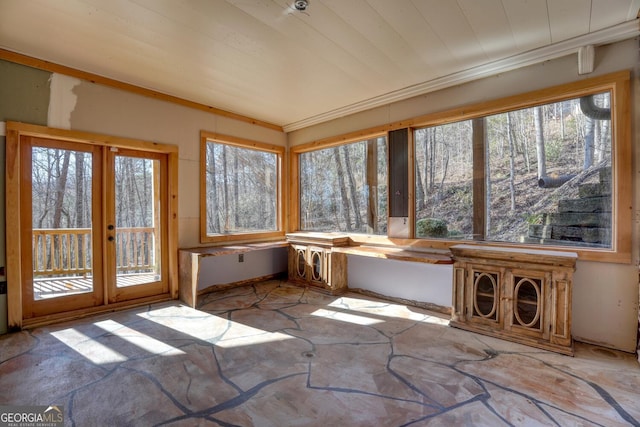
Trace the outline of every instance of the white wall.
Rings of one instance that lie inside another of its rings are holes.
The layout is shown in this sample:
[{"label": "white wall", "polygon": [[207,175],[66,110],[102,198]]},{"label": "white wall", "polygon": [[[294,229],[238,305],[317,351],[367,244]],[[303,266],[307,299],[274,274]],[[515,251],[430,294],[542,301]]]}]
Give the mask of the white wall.
[{"label": "white wall", "polygon": [[637,327],[638,299],[638,269],[636,265],[619,265],[604,263],[586,262],[578,261],[574,276],[573,295],[573,321],[572,334],[576,340],[611,346],[631,352],[635,351],[636,341],[635,334]]},{"label": "white wall", "polygon": [[288,141],[290,147],[321,139],[408,119],[432,113],[539,89],[589,78],[621,70],[633,69],[636,82],[638,78],[638,39],[631,39],[611,45],[597,47],[594,73],[578,76],[577,54],[512,71],[408,99],[299,130],[288,133]]},{"label": "white wall", "polygon": [[[596,343],[630,352],[635,352],[638,323],[638,284],[640,209],[640,128],[640,97],[638,39],[631,39],[621,42],[596,48],[595,70],[591,74],[579,76],[577,72],[577,54],[565,57],[410,99],[292,132],[287,136],[290,146],[395,122],[431,113],[588,78],[616,71],[632,69],[632,131],[634,193],[633,202],[634,221],[632,235],[633,248],[632,263],[628,265],[579,261],[575,275],[573,301],[573,335],[582,341]],[[404,265],[393,266],[388,264],[390,270],[385,273],[395,277],[403,277]]]},{"label": "white wall", "polygon": [[452,264],[434,264],[375,258],[352,255],[348,255],[348,287],[362,289],[393,297],[414,301],[433,304],[443,307],[452,307]]},{"label": "white wall", "polygon": [[273,130],[217,115],[121,90],[60,75],[54,74],[51,81],[51,94],[48,121],[49,126],[177,145],[179,149],[179,248],[200,246],[199,214],[200,131],[204,130],[282,146],[286,146],[286,134]]},{"label": "white wall", "polygon": [[198,279],[197,289],[202,290],[212,286],[233,283],[252,279],[285,272],[287,271],[287,247],[280,248],[272,248],[247,252],[243,253],[244,261],[239,263],[239,253],[225,255],[204,257],[201,259],[200,272]]}]

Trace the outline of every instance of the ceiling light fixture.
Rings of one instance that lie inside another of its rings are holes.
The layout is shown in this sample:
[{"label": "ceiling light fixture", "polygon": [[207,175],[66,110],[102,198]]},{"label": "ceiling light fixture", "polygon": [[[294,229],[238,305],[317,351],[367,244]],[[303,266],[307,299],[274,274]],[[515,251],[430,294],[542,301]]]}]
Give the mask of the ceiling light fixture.
[{"label": "ceiling light fixture", "polygon": [[305,11],[307,8],[309,4],[308,0],[295,0],[293,6],[294,4],[295,9],[299,11]]}]

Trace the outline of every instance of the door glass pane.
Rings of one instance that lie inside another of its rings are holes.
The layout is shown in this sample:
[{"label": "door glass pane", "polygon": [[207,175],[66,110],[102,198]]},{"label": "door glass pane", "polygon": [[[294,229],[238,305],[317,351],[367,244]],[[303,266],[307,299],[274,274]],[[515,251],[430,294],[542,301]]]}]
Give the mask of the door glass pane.
[{"label": "door glass pane", "polygon": [[42,147],[32,147],[32,245],[33,267],[33,292],[35,300],[89,292],[93,292],[92,254],[92,155],[86,152]]},{"label": "door glass pane", "polygon": [[160,249],[160,161],[151,159],[121,156],[115,156],[115,179],[116,281],[117,287],[123,287],[140,285],[161,280]]}]

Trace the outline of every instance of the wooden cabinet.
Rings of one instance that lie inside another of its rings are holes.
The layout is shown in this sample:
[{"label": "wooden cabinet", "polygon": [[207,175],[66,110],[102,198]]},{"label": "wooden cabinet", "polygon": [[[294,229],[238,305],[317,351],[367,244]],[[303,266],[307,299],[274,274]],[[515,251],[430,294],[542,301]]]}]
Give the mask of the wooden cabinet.
[{"label": "wooden cabinet", "polygon": [[475,245],[457,245],[450,248],[454,258],[453,279],[453,305],[451,325],[456,327],[570,355],[574,354],[571,333],[572,280],[577,254],[569,252],[494,247]]},{"label": "wooden cabinet", "polygon": [[315,286],[334,294],[342,293],[347,289],[346,268],[346,254],[335,251],[332,249],[348,245],[348,237],[341,235],[336,235],[329,233],[294,233],[286,236],[289,242],[288,271],[289,280],[293,282]]},{"label": "wooden cabinet", "polygon": [[292,244],[290,247],[290,258],[289,279],[300,282],[306,282],[317,285],[323,286],[331,282],[328,275],[331,248],[326,249],[320,247],[297,244]]}]

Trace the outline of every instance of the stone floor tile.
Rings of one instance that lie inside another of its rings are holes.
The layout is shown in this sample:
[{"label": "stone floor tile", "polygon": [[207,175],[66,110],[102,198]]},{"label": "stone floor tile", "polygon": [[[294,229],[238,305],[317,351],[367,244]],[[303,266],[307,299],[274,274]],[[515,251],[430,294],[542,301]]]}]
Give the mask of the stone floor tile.
[{"label": "stone floor tile", "polygon": [[265,340],[259,343],[248,344],[232,341],[223,343],[226,347],[222,347],[218,344],[215,348],[215,355],[222,374],[228,381],[244,391],[254,388],[260,384],[290,375],[308,373],[308,366],[309,362],[307,354],[313,350],[312,344],[304,340],[294,338],[284,339],[277,335],[273,341]]},{"label": "stone floor tile", "polygon": [[565,358],[566,356],[561,354],[555,353],[511,341],[477,333],[473,333],[469,334],[468,332],[452,328],[449,328],[451,332],[456,331],[458,335],[457,336],[465,340],[465,342],[477,342],[480,347],[495,352],[529,354],[540,354],[545,355],[552,354],[560,358]]},{"label": "stone floor tile", "polygon": [[281,286],[275,289],[259,301],[256,305],[261,308],[266,309],[277,309],[289,307],[296,304],[304,303],[306,289],[289,285]]},{"label": "stone floor tile", "polygon": [[214,315],[187,307],[182,305],[178,305],[174,307],[162,307],[156,310],[151,310],[140,315],[144,319],[171,330],[181,332],[183,337],[190,337],[204,341],[213,342],[222,338],[229,328],[231,324],[229,320],[223,317]]},{"label": "stone floor tile", "polygon": [[426,317],[435,314],[417,307],[410,307],[408,306],[381,300],[370,297],[358,295],[357,297],[345,296],[329,305],[339,307],[357,312],[374,314],[386,317],[413,320],[422,320]]},{"label": "stone floor tile", "polygon": [[482,386],[486,391],[490,398],[484,401],[490,408],[503,419],[515,426],[551,426],[566,425],[561,423],[560,424],[548,413],[546,405],[539,404],[516,391],[508,390],[483,381]]},{"label": "stone floor tile", "polygon": [[354,293],[335,296],[276,280],[207,294],[202,299],[203,310],[196,310],[176,301],[95,316],[0,337],[0,404],[63,404],[70,425],[271,426],[406,426],[502,426],[557,425],[640,426],[640,367],[633,355],[578,343],[574,358],[450,327],[446,316]]},{"label": "stone floor tile", "polygon": [[382,344],[345,344],[317,345],[310,366],[309,385],[314,388],[321,388],[349,391],[356,391],[373,395],[385,396],[391,399],[411,401],[429,405],[433,402],[425,402],[424,395],[396,375],[387,366],[391,351],[391,347],[389,343]]},{"label": "stone floor tile", "polygon": [[162,355],[123,363],[122,367],[141,373],[154,379],[165,393],[185,408],[192,412],[202,411],[218,405],[239,395],[241,390],[229,383],[227,379],[223,377],[219,367],[216,363],[213,346],[207,346],[200,344],[191,344],[180,348],[183,354],[175,355]]},{"label": "stone floor tile", "polygon": [[168,427],[220,427],[221,423],[211,418],[198,415],[188,415],[179,417],[171,421],[164,421],[161,426]]},{"label": "stone floor tile", "polygon": [[569,426],[592,427],[609,427],[638,426],[637,422],[631,424],[617,420],[609,420],[604,424],[590,419],[580,415],[573,414],[565,410],[564,408],[550,405],[541,405],[541,408],[553,419],[556,426],[562,426],[560,427]]},{"label": "stone floor tile", "polygon": [[260,300],[253,291],[242,294],[235,294],[223,296],[212,293],[207,295],[198,307],[199,310],[216,314],[232,310],[242,309],[251,307],[259,302]]},{"label": "stone floor tile", "polygon": [[271,332],[280,331],[288,329],[298,329],[299,326],[295,320],[288,316],[275,310],[266,310],[258,308],[251,308],[247,309],[233,311],[229,316],[232,322],[238,323],[262,330]]},{"label": "stone floor tile", "polygon": [[38,345],[38,341],[32,334],[27,331],[22,331],[15,333],[0,335],[0,363],[4,362],[28,351]]},{"label": "stone floor tile", "polygon": [[24,354],[0,364],[0,402],[4,405],[47,405],[67,401],[67,396],[79,388],[93,383],[103,378],[109,372],[104,368],[93,364],[87,361],[68,357],[63,352],[57,356]]},{"label": "stone floor tile", "polygon": [[453,368],[440,363],[421,360],[405,356],[394,356],[389,363],[389,369],[414,389],[419,390],[432,404],[436,405],[441,409],[445,409],[480,398],[489,397],[481,384],[473,377],[460,372]]},{"label": "stone floor tile", "polygon": [[315,290],[310,288],[308,291],[305,291],[300,300],[300,302],[305,304],[319,306],[323,306],[323,307],[332,305],[341,298],[340,296],[332,295],[322,292],[315,291]]},{"label": "stone floor tile", "polygon": [[247,400],[238,406],[215,413],[215,418],[231,425],[273,427],[292,426],[399,426],[418,419],[432,412],[431,408],[412,402],[393,400],[360,392],[319,389],[305,386],[306,376],[295,376],[274,382],[260,389],[253,398]]},{"label": "stone floor tile", "polygon": [[490,427],[513,426],[495,413],[490,406],[481,401],[474,401],[465,405],[457,407],[444,411],[433,416],[429,416],[418,422],[411,424],[412,427],[448,427],[459,426],[464,427],[468,426],[473,427]]},{"label": "stone floor tile", "polygon": [[329,317],[324,311],[318,311],[317,315],[299,319],[297,322],[300,326],[301,330],[296,330],[288,331],[291,335],[308,340],[316,344],[349,343],[384,343],[388,341],[388,338],[374,328],[366,325],[357,324]]},{"label": "stone floor tile", "polygon": [[281,313],[294,319],[311,318],[317,317],[317,314],[313,314],[319,310],[326,309],[326,305],[317,305],[302,303],[297,304],[288,305],[284,307],[279,307],[273,308]]},{"label": "stone floor tile", "polygon": [[267,280],[251,285],[250,285],[255,295],[260,299],[265,297],[277,288],[281,286],[285,286],[288,282],[278,279],[271,279]]},{"label": "stone floor tile", "polygon": [[167,419],[183,415],[186,408],[182,408],[178,401],[174,400],[153,378],[135,370],[124,368],[118,368],[102,379],[79,389],[74,393],[70,416],[75,425],[82,426],[148,426],[158,424]]},{"label": "stone floor tile", "polygon": [[473,360],[484,360],[489,356],[484,345],[467,337],[469,333],[442,326],[421,324],[409,329],[393,337],[394,353],[398,355],[412,356],[418,359],[429,360],[445,364],[452,364],[460,361]]},{"label": "stone floor tile", "polygon": [[606,400],[599,390],[584,380],[549,366],[531,357],[517,354],[501,354],[481,362],[464,362],[457,365],[458,369],[474,376],[483,381],[498,385],[506,389],[517,391],[532,400],[546,405],[562,407],[569,413],[605,425],[609,422],[621,422],[625,420]]}]

